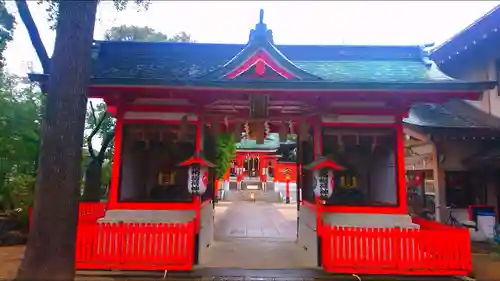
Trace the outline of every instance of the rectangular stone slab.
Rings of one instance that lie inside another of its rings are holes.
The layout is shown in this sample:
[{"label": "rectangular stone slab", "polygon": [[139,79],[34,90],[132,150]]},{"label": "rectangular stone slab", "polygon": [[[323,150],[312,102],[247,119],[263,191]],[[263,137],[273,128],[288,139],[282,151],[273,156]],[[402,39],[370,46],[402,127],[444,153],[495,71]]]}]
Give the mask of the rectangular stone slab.
[{"label": "rectangular stone slab", "polygon": [[396,227],[412,229],[418,229],[421,227],[417,224],[414,224],[411,219],[410,215],[388,214],[366,214],[344,213],[323,213],[322,215],[323,223],[327,225],[337,226],[354,227],[383,228],[394,228]]},{"label": "rectangular stone slab", "polygon": [[99,219],[97,223],[117,223],[121,222],[128,223],[186,223],[190,221],[195,219],[197,213],[193,210],[108,210],[103,218]]}]

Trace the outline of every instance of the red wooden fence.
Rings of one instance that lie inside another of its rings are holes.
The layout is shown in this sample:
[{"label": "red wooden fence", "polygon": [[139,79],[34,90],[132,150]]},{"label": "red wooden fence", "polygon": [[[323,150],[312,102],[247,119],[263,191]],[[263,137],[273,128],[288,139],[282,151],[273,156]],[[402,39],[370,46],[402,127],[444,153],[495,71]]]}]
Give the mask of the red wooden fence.
[{"label": "red wooden fence", "polygon": [[[105,213],[107,207],[107,203],[105,202],[81,202],[80,204],[79,202],[79,207],[78,216],[79,220],[88,220],[95,221],[99,218],[103,217]],[[32,211],[33,209],[31,205],[29,208],[28,227],[29,230],[31,224],[32,218]]]},{"label": "red wooden fence", "polygon": [[449,275],[467,275],[472,269],[469,230],[451,227],[440,224],[419,219],[413,221],[421,225],[421,229],[379,228],[362,228],[358,227],[322,226],[322,261],[325,271],[339,273],[376,274]]},{"label": "red wooden fence", "polygon": [[183,224],[151,224],[129,223],[98,223],[97,220],[105,215],[106,203],[99,203],[81,202],[79,206],[79,217],[76,244],[76,269],[97,269],[108,270],[112,269],[135,270],[187,270],[192,268],[194,260],[194,245],[197,221],[194,220]]},{"label": "red wooden fence", "polygon": [[184,224],[149,224],[127,223],[83,223],[79,224],[76,246],[76,269],[112,269],[135,270],[186,270],[191,269],[194,259],[194,221]]},{"label": "red wooden fence", "polygon": [[79,204],[79,217],[81,217],[85,215],[94,214],[102,214],[103,217],[104,215],[107,204],[106,202],[82,202],[80,203]]}]

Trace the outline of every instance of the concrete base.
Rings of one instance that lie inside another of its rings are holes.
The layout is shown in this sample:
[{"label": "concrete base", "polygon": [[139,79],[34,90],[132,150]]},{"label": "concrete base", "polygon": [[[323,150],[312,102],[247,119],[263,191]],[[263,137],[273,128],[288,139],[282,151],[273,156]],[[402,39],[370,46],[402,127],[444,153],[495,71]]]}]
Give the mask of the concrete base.
[{"label": "concrete base", "polygon": [[326,213],[322,216],[324,224],[338,226],[362,227],[383,228],[393,228],[398,227],[403,228],[418,229],[419,225],[412,222],[410,215],[406,214],[365,214],[343,213]]},{"label": "concrete base", "polygon": [[299,213],[298,241],[297,242],[300,253],[299,257],[300,257],[302,263],[309,267],[313,267],[317,266],[318,262],[318,254],[317,233],[316,216],[315,212],[305,207],[301,207]]},{"label": "concrete base", "polygon": [[117,223],[121,222],[134,223],[186,223],[196,218],[196,212],[193,210],[108,210],[103,218],[98,219],[98,223]]}]

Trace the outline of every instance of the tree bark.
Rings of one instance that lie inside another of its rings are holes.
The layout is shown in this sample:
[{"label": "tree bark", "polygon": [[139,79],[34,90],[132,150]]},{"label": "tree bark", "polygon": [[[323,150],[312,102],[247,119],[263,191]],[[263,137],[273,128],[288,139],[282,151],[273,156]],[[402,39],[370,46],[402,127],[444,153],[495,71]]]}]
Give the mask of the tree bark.
[{"label": "tree bark", "polygon": [[92,138],[97,132],[101,126],[102,122],[106,117],[104,115],[94,130],[90,135],[87,140],[87,144],[91,160],[86,170],[85,176],[85,180],[83,196],[83,200],[89,202],[94,202],[99,201],[101,197],[102,177],[102,166],[106,156],[106,152],[108,148],[111,144],[114,139],[114,129],[106,134],[103,139],[99,153],[96,155],[93,149],[92,144]]},{"label": "tree bark", "polygon": [[20,281],[55,280],[73,280],[75,275],[75,241],[77,226],[81,171],[81,160],[87,97],[87,91],[90,75],[91,50],[98,0],[78,1],[60,0],[55,45],[50,67],[49,90],[43,123],[40,159],[37,175],[36,191],[32,225],[24,257],[15,279]]},{"label": "tree bark", "polygon": [[95,160],[91,160],[86,170],[85,176],[85,180],[83,196],[83,201],[92,202],[97,202],[100,200],[101,194],[102,165],[100,161]]}]

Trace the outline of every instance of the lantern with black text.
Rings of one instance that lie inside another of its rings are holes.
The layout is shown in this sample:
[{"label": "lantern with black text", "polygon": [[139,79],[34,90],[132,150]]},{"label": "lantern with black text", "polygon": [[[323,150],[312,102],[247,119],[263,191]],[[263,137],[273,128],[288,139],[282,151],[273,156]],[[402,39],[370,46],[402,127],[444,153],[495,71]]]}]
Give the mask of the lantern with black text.
[{"label": "lantern with black text", "polygon": [[208,187],[209,175],[209,167],[214,167],[214,164],[200,157],[194,156],[178,165],[183,166],[188,166],[188,176],[187,187],[190,193],[197,195],[202,195],[206,191]]},{"label": "lantern with black text", "polygon": [[334,187],[335,179],[335,172],[338,171],[344,170],[344,167],[341,166],[334,161],[323,157],[321,157],[303,168],[312,172],[312,187],[313,185],[315,195],[319,197],[321,200],[325,200],[331,197],[333,193],[335,186]]}]

